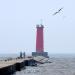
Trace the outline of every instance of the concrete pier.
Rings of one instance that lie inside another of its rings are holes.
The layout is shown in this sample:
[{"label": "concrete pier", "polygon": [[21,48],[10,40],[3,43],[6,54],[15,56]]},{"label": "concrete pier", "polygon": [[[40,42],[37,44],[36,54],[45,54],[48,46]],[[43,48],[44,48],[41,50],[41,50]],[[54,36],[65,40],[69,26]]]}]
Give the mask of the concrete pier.
[{"label": "concrete pier", "polygon": [[32,52],[32,56],[36,57],[37,56],[42,56],[48,58],[49,58],[48,53],[49,52]]},{"label": "concrete pier", "polygon": [[36,61],[35,63],[35,60],[27,58],[25,59],[19,59],[15,60],[17,59],[13,60],[15,59],[8,61],[0,61],[0,75],[10,75],[16,72],[17,71],[19,71],[27,66],[31,66],[35,65]]},{"label": "concrete pier", "polygon": [[16,72],[16,68],[14,63],[13,65],[7,66],[0,68],[0,75],[10,75]]}]

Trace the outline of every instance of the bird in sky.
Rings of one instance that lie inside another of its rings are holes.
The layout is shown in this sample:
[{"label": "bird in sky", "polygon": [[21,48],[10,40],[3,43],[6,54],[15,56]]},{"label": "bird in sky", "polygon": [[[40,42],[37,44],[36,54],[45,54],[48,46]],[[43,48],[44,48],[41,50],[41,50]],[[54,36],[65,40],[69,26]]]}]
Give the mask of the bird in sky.
[{"label": "bird in sky", "polygon": [[58,11],[53,14],[54,15],[58,14],[63,8],[60,8]]}]

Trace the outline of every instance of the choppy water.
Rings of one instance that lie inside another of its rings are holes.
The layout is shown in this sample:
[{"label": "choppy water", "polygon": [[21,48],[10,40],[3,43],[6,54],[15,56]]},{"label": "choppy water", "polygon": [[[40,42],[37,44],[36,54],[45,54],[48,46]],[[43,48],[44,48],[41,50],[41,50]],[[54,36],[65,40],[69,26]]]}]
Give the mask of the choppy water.
[{"label": "choppy water", "polygon": [[[20,71],[19,71],[12,75],[75,75],[75,55],[71,54],[65,55],[67,54],[60,55],[62,54],[56,55],[58,54],[53,54],[51,55],[50,56],[50,60],[52,63],[38,64],[38,66],[36,67],[31,67],[29,66],[25,68],[27,69],[24,69]],[[13,56],[6,55],[8,56],[4,55],[5,56],[0,55],[0,59],[4,59],[3,60],[8,58],[11,57],[17,57],[17,55],[11,55]]]},{"label": "choppy water", "polygon": [[75,58],[50,58],[50,60],[52,63],[38,64],[38,66],[36,67],[25,67],[27,68],[21,71],[16,72],[14,75],[75,75]]},{"label": "choppy water", "polygon": [[0,54],[0,60],[5,60],[11,58],[15,58],[19,56],[18,54]]}]

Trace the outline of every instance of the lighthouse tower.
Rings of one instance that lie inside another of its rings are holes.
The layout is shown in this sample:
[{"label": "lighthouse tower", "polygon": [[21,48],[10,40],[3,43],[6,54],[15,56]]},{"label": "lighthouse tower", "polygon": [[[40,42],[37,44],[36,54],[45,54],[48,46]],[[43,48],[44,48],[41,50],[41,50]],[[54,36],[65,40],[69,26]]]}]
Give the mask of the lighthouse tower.
[{"label": "lighthouse tower", "polygon": [[41,53],[39,52],[44,52],[44,45],[43,34],[43,30],[44,26],[42,24],[41,26],[37,25],[37,27],[35,28],[37,28],[36,41],[36,52]]},{"label": "lighthouse tower", "polygon": [[32,56],[41,56],[48,57],[48,53],[46,52],[44,52],[44,34],[43,33],[44,27],[41,23],[41,25],[37,25],[36,28],[37,29],[36,32],[36,52],[32,52]]}]

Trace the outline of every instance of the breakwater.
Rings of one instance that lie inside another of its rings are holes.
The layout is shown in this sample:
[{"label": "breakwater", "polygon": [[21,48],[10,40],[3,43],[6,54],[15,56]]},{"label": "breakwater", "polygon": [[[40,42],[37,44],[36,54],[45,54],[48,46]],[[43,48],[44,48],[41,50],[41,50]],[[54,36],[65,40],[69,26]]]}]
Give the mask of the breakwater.
[{"label": "breakwater", "polygon": [[0,75],[9,75],[13,74],[17,71],[19,71],[23,69],[24,68],[26,68],[26,66],[32,66],[36,65],[36,61],[33,59],[27,58],[23,58],[25,59],[14,59],[7,61],[0,61]]}]

